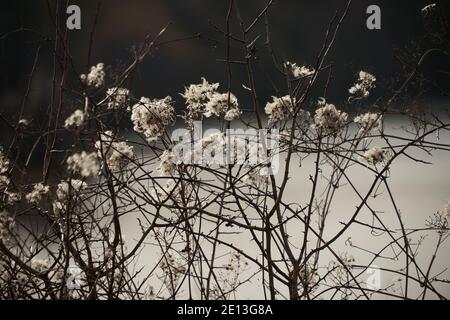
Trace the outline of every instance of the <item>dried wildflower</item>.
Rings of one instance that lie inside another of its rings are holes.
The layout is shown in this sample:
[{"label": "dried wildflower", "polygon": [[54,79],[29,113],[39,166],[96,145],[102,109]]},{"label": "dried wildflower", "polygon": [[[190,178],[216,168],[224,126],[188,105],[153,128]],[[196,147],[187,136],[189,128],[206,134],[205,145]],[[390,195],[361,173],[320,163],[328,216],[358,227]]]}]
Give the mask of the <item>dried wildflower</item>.
[{"label": "dried wildflower", "polygon": [[96,152],[88,153],[83,151],[80,153],[76,153],[69,157],[68,156],[67,162],[68,170],[72,173],[79,174],[83,177],[97,176],[100,170],[100,166],[98,160]]},{"label": "dried wildflower", "polygon": [[193,145],[188,145],[180,146],[178,143],[173,149],[171,155],[171,162],[175,164],[195,164],[207,167],[222,167],[228,164],[235,164],[258,165],[268,163],[269,158],[268,153],[268,148],[260,142],[260,138],[256,131],[253,133],[231,134],[226,135],[222,132],[215,132],[208,134],[203,138],[195,141]]},{"label": "dried wildflower", "polygon": [[187,112],[185,116],[186,121],[188,126],[192,126],[194,120],[196,120],[202,115],[206,112],[206,106],[209,101],[211,96],[215,93],[219,86],[219,83],[210,83],[204,78],[202,78],[202,84],[192,84],[188,87],[185,88],[185,93],[180,95],[185,98],[187,107]]},{"label": "dried wildflower", "polygon": [[185,92],[181,95],[185,98],[188,111],[185,115],[186,122],[189,127],[192,127],[194,121],[198,119],[202,115],[208,118],[213,116],[218,117],[222,116],[228,121],[232,121],[238,119],[241,114],[236,96],[231,93],[221,93],[217,92],[219,85],[218,83],[208,83],[205,78],[202,78],[202,84],[193,84],[185,88]]},{"label": "dried wildflower", "polygon": [[174,172],[176,168],[175,164],[173,161],[173,156],[171,151],[167,150],[165,150],[160,157],[159,171],[160,171],[162,175],[172,175]]},{"label": "dried wildflower", "polygon": [[75,202],[79,200],[79,195],[81,191],[87,187],[86,183],[80,180],[75,179],[71,179],[70,184],[66,181],[61,181],[58,185],[56,193],[57,199],[52,205],[54,213],[58,215],[62,214],[67,208],[67,201],[70,199],[71,202]]},{"label": "dried wildflower", "polygon": [[0,241],[7,242],[8,242],[11,234],[15,226],[15,222],[14,218],[10,216],[3,212],[1,213],[0,214]]},{"label": "dried wildflower", "polygon": [[385,151],[381,148],[377,146],[375,146],[373,147],[367,151],[366,151],[362,157],[365,160],[369,163],[376,164],[385,160]]},{"label": "dried wildflower", "polygon": [[436,3],[432,3],[432,4],[427,5],[422,8],[421,11],[424,16],[426,16],[430,14],[434,11],[436,7]]},{"label": "dried wildflower", "polygon": [[358,99],[367,98],[369,95],[371,90],[375,87],[375,85],[376,77],[369,73],[364,71],[360,71],[359,73],[359,77],[357,81],[349,90],[349,92],[351,95],[350,99]]},{"label": "dried wildflower", "polygon": [[218,133],[213,133],[196,142],[194,145],[194,158],[196,163],[202,164],[208,166],[216,164],[225,164],[226,148],[226,139],[224,133],[220,132],[216,132]]},{"label": "dried wildflower", "polygon": [[315,126],[318,128],[324,129],[326,132],[335,133],[343,128],[347,123],[348,116],[347,113],[337,110],[334,104],[330,104],[326,103],[325,99],[320,99],[318,105],[318,109],[316,109],[314,118],[315,122]]},{"label": "dried wildflower", "polygon": [[18,123],[19,125],[20,126],[25,127],[29,125],[30,123],[30,121],[24,118],[20,119]]},{"label": "dried wildflower", "polygon": [[18,273],[16,276],[16,280],[14,281],[16,281],[18,285],[23,286],[27,284],[29,279],[30,278],[26,275],[22,273]]},{"label": "dried wildflower", "polygon": [[9,160],[3,152],[3,150],[0,146],[0,174],[4,174],[8,171],[10,162],[9,161]]},{"label": "dried wildflower", "polygon": [[114,88],[108,88],[107,93],[108,109],[117,109],[121,107],[125,106],[128,101],[129,95],[129,90],[125,88],[112,87]]},{"label": "dried wildflower", "polygon": [[5,187],[10,183],[10,179],[5,175],[0,175],[0,188],[4,188]]},{"label": "dried wildflower", "polygon": [[287,62],[283,65],[286,69],[292,76],[294,79],[308,77],[313,75],[315,71],[314,68],[309,67],[305,66],[299,66],[295,63]]},{"label": "dried wildflower", "polygon": [[213,93],[209,95],[209,100],[207,104],[206,104],[204,116],[208,118],[212,116],[220,117],[220,116],[228,114],[229,121],[236,119],[240,116],[240,113],[236,96],[231,93]]},{"label": "dried wildflower", "polygon": [[286,96],[278,98],[273,96],[273,102],[268,102],[265,107],[265,112],[268,116],[269,124],[273,124],[277,122],[285,119],[293,112],[295,103],[296,103],[295,98],[292,101],[290,96],[286,94]]},{"label": "dried wildflower", "polygon": [[43,272],[47,271],[50,267],[50,263],[49,260],[45,259],[33,258],[31,262],[31,267],[37,271],[39,272]]},{"label": "dried wildflower", "polygon": [[36,183],[38,184],[35,184],[33,189],[30,193],[26,195],[26,200],[31,204],[37,205],[42,199],[49,191],[49,186],[45,185],[41,183]]},{"label": "dried wildflower", "polygon": [[8,186],[10,182],[10,180],[8,176],[7,177],[7,173],[9,169],[9,164],[10,164],[9,160],[3,152],[3,150],[0,146],[0,188],[3,188]]},{"label": "dried wildflower", "polygon": [[175,118],[175,113],[172,105],[172,98],[168,96],[168,97],[158,100],[151,100],[145,97],[142,97],[139,102],[132,107],[132,112],[131,119],[134,125],[134,130],[137,132],[143,133],[149,142],[157,140],[164,132],[166,128],[174,122]]},{"label": "dried wildflower", "polygon": [[16,203],[20,202],[21,198],[21,194],[16,192],[5,191],[4,193],[5,197],[5,203],[8,205],[13,205]]},{"label": "dried wildflower", "polygon": [[77,128],[83,125],[85,119],[85,115],[83,111],[78,109],[65,120],[65,122],[64,127],[67,129],[73,128]]},{"label": "dried wildflower", "polygon": [[[219,87],[219,83],[210,83],[204,78],[202,78],[202,84],[192,84],[188,87],[185,87],[185,93],[180,95],[185,98],[188,109],[202,109],[206,104],[209,100],[209,95],[216,91]],[[204,113],[204,110],[200,111]]]},{"label": "dried wildflower", "polygon": [[238,109],[229,109],[225,114],[224,119],[228,121],[232,121],[238,119],[240,117],[241,113],[242,112]]},{"label": "dried wildflower", "polygon": [[104,65],[103,63],[99,63],[96,65],[91,67],[90,71],[87,75],[83,74],[80,75],[81,80],[89,86],[93,86],[93,87],[97,88],[101,87],[104,83],[105,72],[104,71]]},{"label": "dried wildflower", "polygon": [[96,149],[98,150],[98,154],[100,158],[104,158],[109,169],[113,171],[119,170],[127,165],[129,161],[134,156],[133,147],[122,141],[121,142],[113,141],[113,135],[112,131],[107,131],[101,134],[101,140],[98,140],[95,144]]},{"label": "dried wildflower", "polygon": [[52,205],[53,211],[55,214],[56,215],[60,215],[65,211],[66,207],[66,205],[60,201],[54,201]]},{"label": "dried wildflower", "polygon": [[354,122],[358,124],[361,128],[360,131],[363,132],[367,132],[371,130],[378,129],[376,128],[381,129],[382,127],[382,115],[375,113],[371,113],[369,112],[358,116],[354,118]]},{"label": "dried wildflower", "polygon": [[[62,200],[63,201],[68,199],[69,195],[70,194],[74,195],[80,192],[87,187],[86,183],[80,180],[76,179],[71,179],[70,182],[70,186],[68,181],[61,181],[58,185],[56,193],[58,200]],[[72,192],[69,191],[72,190]]]}]

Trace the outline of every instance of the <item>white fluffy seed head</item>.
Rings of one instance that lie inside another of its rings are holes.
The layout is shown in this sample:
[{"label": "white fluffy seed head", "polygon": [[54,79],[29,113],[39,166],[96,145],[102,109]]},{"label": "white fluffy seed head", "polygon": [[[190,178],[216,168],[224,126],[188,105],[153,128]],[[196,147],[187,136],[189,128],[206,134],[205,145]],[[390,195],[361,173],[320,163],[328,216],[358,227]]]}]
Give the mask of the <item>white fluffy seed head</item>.
[{"label": "white fluffy seed head", "polygon": [[187,111],[184,118],[188,127],[192,127],[194,121],[199,119],[202,115],[208,118],[213,117],[224,117],[225,120],[230,121],[240,118],[241,112],[238,105],[238,101],[235,95],[231,93],[221,93],[217,92],[219,85],[218,83],[208,83],[205,78],[202,78],[202,83],[198,84],[192,84],[188,87],[185,88],[184,94],[181,94],[186,100]]},{"label": "white fluffy seed head", "polygon": [[99,63],[96,65],[91,67],[90,71],[87,75],[83,74],[82,73],[80,77],[82,81],[82,82],[86,83],[88,86],[92,86],[96,88],[103,86],[104,82],[105,73],[104,70],[104,65],[103,63]]},{"label": "white fluffy seed head", "polygon": [[10,162],[6,155],[4,154],[3,150],[4,149],[0,147],[0,174],[4,174],[8,171]]},{"label": "white fluffy seed head", "polygon": [[202,83],[198,84],[192,84],[185,88],[185,92],[181,96],[185,98],[186,104],[189,111],[196,114],[203,113],[207,102],[209,101],[209,96],[217,90],[219,86],[219,83],[210,83],[204,78],[202,78]]},{"label": "white fluffy seed head", "polygon": [[238,109],[229,109],[225,114],[224,119],[228,121],[232,121],[238,119],[240,117],[241,113],[242,112]]},{"label": "white fluffy seed head", "polygon": [[291,101],[291,97],[288,95],[279,98],[272,96],[273,102],[268,102],[265,107],[265,112],[268,116],[269,124],[273,124],[283,120],[289,117],[293,111],[296,102],[294,97]]},{"label": "white fluffy seed head", "polygon": [[351,95],[350,99],[361,99],[366,98],[370,95],[370,91],[375,87],[376,77],[369,73],[364,71],[360,71],[358,79],[354,85],[348,90]]},{"label": "white fluffy seed head", "polygon": [[101,139],[96,142],[95,146],[98,152],[98,156],[102,159],[104,158],[108,167],[112,171],[117,171],[123,169],[134,156],[133,146],[128,145],[125,141],[113,141],[113,135],[112,131],[107,131],[101,134]]},{"label": "white fluffy seed head", "polygon": [[97,176],[100,170],[100,165],[97,156],[97,152],[88,153],[83,151],[80,153],[76,153],[71,156],[67,160],[67,167],[69,171],[74,174],[80,174],[81,176],[86,178],[92,176]]},{"label": "white fluffy seed head", "polygon": [[12,232],[13,232],[15,225],[15,221],[13,217],[9,215],[4,212],[3,212],[1,213],[0,214],[0,241],[2,241],[5,243],[9,241]]},{"label": "white fluffy seed head", "polygon": [[172,175],[177,167],[173,161],[173,156],[171,151],[167,150],[166,150],[161,154],[160,159],[160,161],[159,168],[158,168],[162,175],[167,176]]},{"label": "white fluffy seed head", "polygon": [[70,182],[70,186],[68,181],[62,181],[58,184],[56,193],[58,200],[63,201],[67,200],[70,194],[72,193],[72,195],[80,193],[81,191],[87,187],[86,183],[80,180],[76,179],[71,179]]},{"label": "white fluffy seed head", "polygon": [[366,132],[377,129],[381,129],[382,127],[382,115],[377,113],[373,113],[367,112],[367,113],[359,115],[354,118],[354,122],[358,124],[360,127],[361,132]]},{"label": "white fluffy seed head", "polygon": [[83,125],[83,124],[85,120],[85,115],[83,111],[78,109],[79,110],[74,111],[65,121],[64,127],[67,129],[73,128],[77,128]]},{"label": "white fluffy seed head", "polygon": [[31,204],[37,205],[42,199],[49,191],[49,186],[45,185],[41,183],[36,183],[38,184],[35,184],[32,191],[25,196],[26,200]]},{"label": "white fluffy seed head", "polygon": [[315,127],[323,129],[326,133],[335,133],[344,128],[347,123],[348,118],[348,114],[337,109],[334,104],[328,104],[324,99],[319,101],[318,107],[316,110],[314,119],[315,123]]},{"label": "white fluffy seed head", "polygon": [[[208,118],[214,116],[218,117],[225,116],[228,112],[228,118],[232,120],[238,118],[240,114],[238,103],[237,99],[235,95],[231,93],[210,93],[209,96],[209,100],[206,106],[204,116]],[[233,117],[237,115],[237,117]]]},{"label": "white fluffy seed head", "polygon": [[313,75],[315,71],[314,68],[306,66],[299,66],[295,63],[287,62],[284,65],[285,68],[290,74],[294,79],[309,77]]},{"label": "white fluffy seed head", "polygon": [[378,146],[375,146],[370,149],[366,151],[363,155],[363,159],[367,161],[368,163],[375,164],[379,163],[385,160],[385,152],[382,148]]},{"label": "white fluffy seed head", "polygon": [[3,149],[4,148],[0,147],[0,188],[4,188],[8,186],[10,182],[10,180],[8,176],[7,175],[9,168],[10,162],[7,156],[4,154]]},{"label": "white fluffy seed head", "polygon": [[434,11],[436,7],[436,3],[431,3],[431,4],[424,6],[421,10],[422,14],[424,14],[426,16],[430,14]]},{"label": "white fluffy seed head", "polygon": [[152,100],[145,97],[141,97],[140,101],[132,107],[132,112],[131,119],[134,125],[134,129],[136,132],[143,133],[149,143],[150,142],[156,141],[164,132],[168,126],[172,125],[175,119],[175,112],[172,103],[172,98],[168,96],[162,99],[158,99]]},{"label": "white fluffy seed head", "polygon": [[43,272],[47,271],[50,267],[50,262],[46,259],[33,258],[31,262],[31,267],[37,271],[39,272]]},{"label": "white fluffy seed head", "polygon": [[125,88],[112,87],[107,90],[107,93],[108,109],[117,109],[126,106],[129,98],[129,90]]}]

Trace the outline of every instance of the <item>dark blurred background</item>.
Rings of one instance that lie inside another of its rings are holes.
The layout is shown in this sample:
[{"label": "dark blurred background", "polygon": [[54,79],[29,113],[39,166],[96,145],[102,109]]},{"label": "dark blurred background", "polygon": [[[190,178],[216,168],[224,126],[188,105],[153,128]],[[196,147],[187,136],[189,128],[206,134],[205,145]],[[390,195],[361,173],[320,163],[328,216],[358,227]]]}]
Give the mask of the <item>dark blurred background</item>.
[{"label": "dark blurred background", "polygon": [[[178,95],[187,84],[199,82],[202,75],[209,80],[222,83],[222,90],[226,89],[226,65],[218,60],[225,58],[224,36],[213,25],[224,30],[228,1],[186,0],[110,0],[101,2],[95,33],[91,63],[104,62],[110,72],[132,62],[132,47],[141,42],[148,33],[155,35],[169,22],[173,22],[161,40],[168,40],[187,37],[200,33],[202,38],[171,43],[154,52],[142,62],[133,81],[133,96],[163,97],[167,95],[178,96],[177,108],[183,107]],[[420,9],[432,0],[354,0],[327,62],[334,64],[334,77],[328,93],[328,99],[338,104],[348,96],[348,89],[354,81],[358,71],[362,69],[377,75],[377,90],[387,89],[403,70],[394,55],[397,49],[407,49],[424,36],[424,19]],[[37,47],[42,44],[26,110],[26,116],[33,117],[46,109],[51,91],[52,57],[51,44],[39,42],[40,36],[30,31],[12,32],[20,28],[31,29],[43,36],[54,39],[54,30],[49,13],[54,11],[56,1],[2,0],[0,14],[0,112],[15,121],[14,116],[25,92],[28,77],[34,61]],[[327,0],[301,1],[276,0],[270,11],[270,31],[276,56],[280,61],[284,59],[301,64],[313,64],[321,46],[329,21],[337,10],[341,14],[347,4],[345,0],[331,1]],[[260,24],[248,38],[253,39],[261,35],[255,43],[258,57],[255,70],[256,82],[262,105],[279,90],[282,95],[286,92],[283,76],[275,69],[264,45],[265,40],[264,25]],[[87,0],[83,1],[60,1],[61,17],[66,18],[65,9],[68,4],[80,5],[82,16],[82,30],[70,31],[69,45],[76,69],[81,73],[86,72],[89,38],[98,6],[98,1]],[[244,21],[248,25],[265,6],[267,1],[257,0],[236,1]],[[233,76],[232,89],[244,105],[249,103],[248,92],[242,88],[242,84],[248,85],[242,66],[233,66]],[[381,7],[381,30],[367,30],[366,25],[366,9],[371,3]],[[242,59],[241,50],[235,42],[231,58]],[[233,31],[240,36],[235,12],[231,15]],[[66,113],[76,108],[77,102],[68,102]],[[442,57],[434,57],[426,63],[442,63]],[[436,74],[436,79],[448,86],[448,81]],[[442,7],[449,10],[449,1],[441,1]],[[438,92],[430,91],[431,95],[439,96]]]}]

